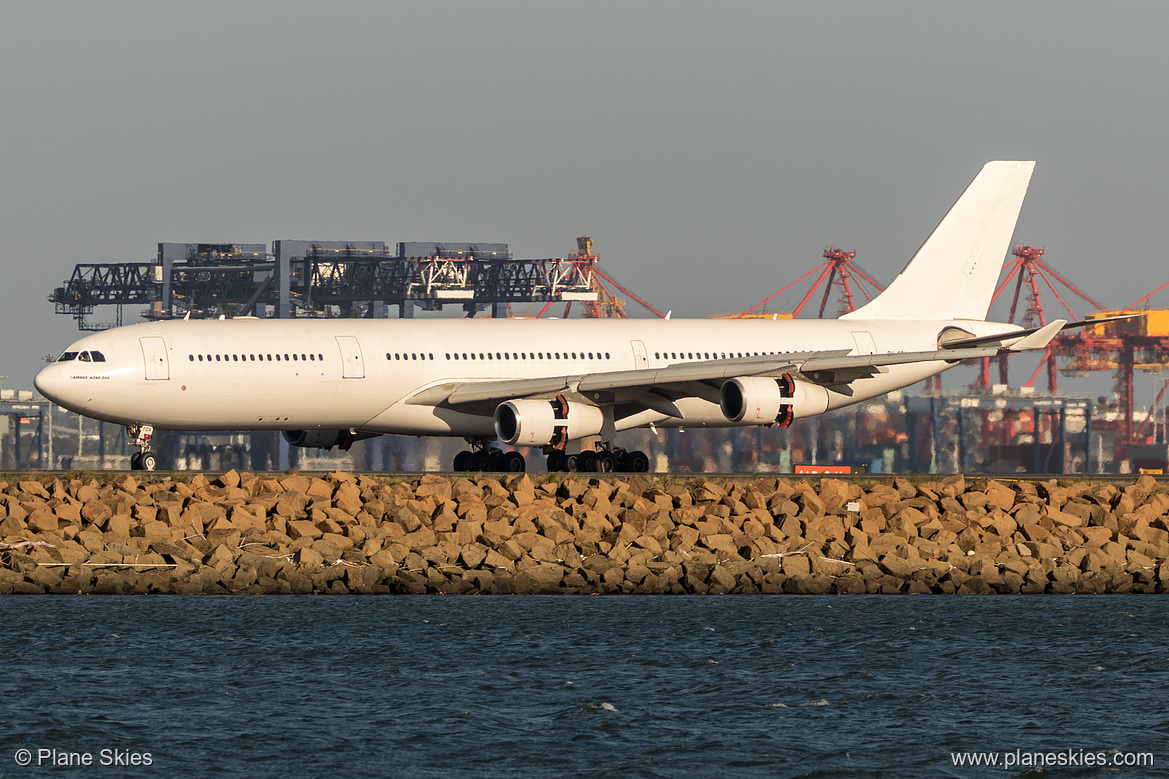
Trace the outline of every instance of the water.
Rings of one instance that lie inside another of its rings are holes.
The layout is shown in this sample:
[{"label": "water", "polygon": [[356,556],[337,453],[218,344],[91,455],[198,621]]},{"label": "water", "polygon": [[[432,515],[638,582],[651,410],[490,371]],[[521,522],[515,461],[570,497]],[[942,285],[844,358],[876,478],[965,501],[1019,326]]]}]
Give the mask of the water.
[{"label": "water", "polygon": [[[850,777],[1167,775],[1169,626],[1157,597],[509,597],[11,597],[0,600],[0,775],[169,775],[491,777],[845,776]],[[1076,768],[1034,773],[953,766],[950,752],[1017,749],[1152,752],[1157,765],[1150,769]],[[17,749],[90,756],[90,767],[17,767]],[[148,752],[152,765],[133,770],[100,762]]]}]

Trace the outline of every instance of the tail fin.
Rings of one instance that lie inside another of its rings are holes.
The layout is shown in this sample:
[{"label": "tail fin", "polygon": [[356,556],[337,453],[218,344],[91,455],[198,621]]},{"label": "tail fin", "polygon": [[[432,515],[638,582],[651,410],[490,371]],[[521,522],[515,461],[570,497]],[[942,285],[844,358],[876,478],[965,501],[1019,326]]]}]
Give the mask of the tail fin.
[{"label": "tail fin", "polygon": [[903,270],[885,291],[865,306],[841,317],[850,319],[985,319],[1034,167],[1034,161],[995,161],[987,163]]}]

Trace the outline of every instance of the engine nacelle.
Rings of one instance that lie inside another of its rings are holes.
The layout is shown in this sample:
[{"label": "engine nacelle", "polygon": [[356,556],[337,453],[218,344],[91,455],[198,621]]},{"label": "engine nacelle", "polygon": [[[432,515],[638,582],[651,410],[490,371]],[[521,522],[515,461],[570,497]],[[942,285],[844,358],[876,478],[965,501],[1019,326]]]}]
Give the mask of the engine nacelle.
[{"label": "engine nacelle", "polygon": [[730,422],[746,424],[769,424],[775,421],[785,400],[781,393],[780,385],[775,379],[755,377],[739,377],[723,383],[720,393],[720,406],[723,414]]},{"label": "engine nacelle", "polygon": [[603,412],[597,407],[585,404],[540,400],[513,400],[500,404],[494,412],[494,427],[499,438],[507,444],[515,446],[542,446],[599,434],[604,423]]},{"label": "engine nacelle", "polygon": [[827,410],[829,400],[827,390],[819,385],[793,379],[788,373],[777,379],[762,377],[738,377],[723,383],[720,393],[720,406],[724,415],[729,421],[739,424],[768,424],[777,423],[785,427],[796,418],[819,414]]},{"label": "engine nacelle", "polygon": [[286,430],[281,433],[289,444],[299,447],[316,448],[331,450],[335,445],[344,450],[348,450],[355,441],[374,436],[378,434],[355,434],[348,430]]}]

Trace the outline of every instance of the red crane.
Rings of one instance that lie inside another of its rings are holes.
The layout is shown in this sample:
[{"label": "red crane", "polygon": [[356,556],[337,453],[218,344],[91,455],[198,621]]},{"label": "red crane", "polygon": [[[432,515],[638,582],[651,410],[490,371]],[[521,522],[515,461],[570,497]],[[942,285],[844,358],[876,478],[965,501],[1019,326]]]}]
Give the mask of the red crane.
[{"label": "red crane", "polygon": [[817,317],[823,319],[833,288],[837,290],[839,302],[838,315],[851,312],[856,309],[854,289],[864,297],[866,302],[871,301],[884,288],[854,262],[857,252],[844,250],[834,246],[827,246],[823,253],[825,261],[764,299],[746,311],[726,318],[752,318],[767,316],[767,303],[816,274],[816,279],[802,296],[799,302],[791,311],[777,314],[780,318],[793,318],[799,315],[806,305],[823,285]]},{"label": "red crane", "polygon": [[[1046,250],[1020,243],[1011,248],[1015,259],[1004,268],[1006,274],[992,298],[992,306],[1014,279],[1014,291],[1007,321],[1027,327],[1041,327],[1047,324],[1047,317],[1042,303],[1041,284],[1048,289],[1073,321],[1082,319],[1067,301],[1075,296],[1098,311],[1105,308],[1041,259]],[[1054,349],[1049,345],[1035,370],[1025,386],[1032,387],[1042,370],[1046,369],[1048,392],[1055,393],[1058,387]],[[990,358],[983,358],[975,389],[990,390]],[[1000,384],[1009,384],[1006,355],[997,356]],[[1025,296],[1025,308],[1021,317],[1017,318],[1021,299]]]}]

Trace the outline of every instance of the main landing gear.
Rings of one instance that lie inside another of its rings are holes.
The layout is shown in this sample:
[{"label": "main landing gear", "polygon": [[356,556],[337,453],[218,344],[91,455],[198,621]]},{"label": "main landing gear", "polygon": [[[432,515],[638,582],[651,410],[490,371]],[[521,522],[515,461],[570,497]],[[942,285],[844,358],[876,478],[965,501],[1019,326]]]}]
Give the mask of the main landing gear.
[{"label": "main landing gear", "polygon": [[552,448],[547,454],[547,465],[549,472],[594,472],[601,473],[622,472],[643,473],[649,471],[649,460],[647,455],[640,451],[629,452],[624,449],[603,444],[597,451],[585,451],[577,455],[567,455],[560,449]]},{"label": "main landing gear", "polygon": [[457,472],[490,472],[523,473],[526,468],[525,458],[518,451],[508,451],[492,448],[488,440],[472,440],[471,449],[461,451],[454,457],[453,470]]},{"label": "main landing gear", "polygon": [[134,445],[141,447],[141,451],[131,455],[130,460],[131,470],[137,470],[154,471],[157,466],[157,456],[149,450],[149,444],[153,434],[153,425],[134,425],[127,428],[127,436]]},{"label": "main landing gear", "polygon": [[[643,473],[649,471],[649,457],[642,451],[631,451],[602,444],[598,450],[569,455],[559,448],[549,446],[544,449],[547,455],[547,468],[549,472],[586,472],[607,473],[620,472]],[[527,469],[525,459],[518,451],[505,451],[491,447],[489,439],[479,439],[470,441],[471,449],[458,452],[454,459],[453,470],[457,472],[489,472],[522,473]]]}]

